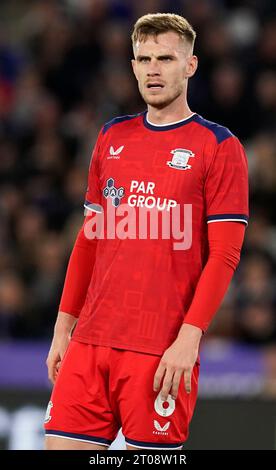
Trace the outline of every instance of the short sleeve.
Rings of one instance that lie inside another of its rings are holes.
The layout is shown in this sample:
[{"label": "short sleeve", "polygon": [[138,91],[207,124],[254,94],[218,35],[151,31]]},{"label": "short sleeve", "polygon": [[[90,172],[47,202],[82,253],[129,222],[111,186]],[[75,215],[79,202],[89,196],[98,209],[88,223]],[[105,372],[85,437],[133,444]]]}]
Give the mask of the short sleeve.
[{"label": "short sleeve", "polygon": [[100,131],[95,145],[92,153],[89,167],[88,176],[88,185],[85,197],[84,207],[88,210],[95,212],[102,212],[101,199],[100,183],[99,176],[99,158],[101,149],[102,131]]},{"label": "short sleeve", "polygon": [[235,136],[231,136],[221,142],[218,146],[210,167],[208,169],[205,182],[205,193],[206,215],[207,223],[222,221],[236,221],[248,224],[248,169],[247,160],[243,146]]}]

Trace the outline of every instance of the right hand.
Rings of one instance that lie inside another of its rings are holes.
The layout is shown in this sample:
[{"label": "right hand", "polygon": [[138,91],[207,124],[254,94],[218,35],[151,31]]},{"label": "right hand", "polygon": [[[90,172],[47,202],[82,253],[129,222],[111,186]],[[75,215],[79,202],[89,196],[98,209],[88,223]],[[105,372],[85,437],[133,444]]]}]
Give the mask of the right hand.
[{"label": "right hand", "polygon": [[61,363],[67,348],[70,341],[70,334],[64,334],[62,335],[54,336],[48,355],[46,362],[48,369],[48,377],[52,384],[55,384],[58,372],[60,368]]}]

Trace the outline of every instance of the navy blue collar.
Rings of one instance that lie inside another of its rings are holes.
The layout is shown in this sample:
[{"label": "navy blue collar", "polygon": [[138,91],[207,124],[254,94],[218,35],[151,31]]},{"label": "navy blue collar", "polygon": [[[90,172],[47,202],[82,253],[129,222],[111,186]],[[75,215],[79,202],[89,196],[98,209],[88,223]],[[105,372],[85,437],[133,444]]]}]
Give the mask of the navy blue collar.
[{"label": "navy blue collar", "polygon": [[197,115],[196,113],[191,116],[192,117],[186,118],[178,122],[166,125],[154,125],[147,121],[147,111],[145,111],[141,114],[143,114],[143,122],[145,127],[151,130],[160,132],[161,131],[166,131],[178,128],[190,123],[191,122],[195,119]]}]

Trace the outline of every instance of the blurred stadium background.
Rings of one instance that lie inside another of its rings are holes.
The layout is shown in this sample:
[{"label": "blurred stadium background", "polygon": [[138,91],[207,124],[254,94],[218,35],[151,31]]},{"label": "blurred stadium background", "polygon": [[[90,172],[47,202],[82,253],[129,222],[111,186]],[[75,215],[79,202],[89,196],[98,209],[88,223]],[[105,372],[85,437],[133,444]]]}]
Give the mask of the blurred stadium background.
[{"label": "blurred stadium background", "polygon": [[[83,218],[83,200],[91,151],[100,127],[114,116],[139,112],[146,108],[139,96],[130,65],[132,55],[130,37],[132,25],[140,15],[150,12],[175,12],[187,17],[198,33],[196,48],[200,61],[199,70],[189,85],[189,100],[193,110],[230,128],[241,140],[247,151],[250,176],[250,206],[251,220],[247,231],[242,260],[223,304],[202,344],[201,357],[200,397],[186,449],[276,449],[276,294],[275,283],[276,235],[276,0],[270,0],[132,0],[0,0],[0,337],[0,449],[41,449],[43,444],[42,422],[50,392],[45,365],[68,259],[75,236]],[[123,446],[121,438],[114,447]]]}]

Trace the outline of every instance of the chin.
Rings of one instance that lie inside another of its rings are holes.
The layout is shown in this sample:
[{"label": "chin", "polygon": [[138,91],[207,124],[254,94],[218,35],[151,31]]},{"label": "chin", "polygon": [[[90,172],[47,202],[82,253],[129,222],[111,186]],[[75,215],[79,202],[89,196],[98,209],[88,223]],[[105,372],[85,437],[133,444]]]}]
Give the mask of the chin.
[{"label": "chin", "polygon": [[158,101],[154,101],[146,103],[154,108],[159,109],[160,109],[160,110],[165,108],[170,105],[171,101],[162,101],[156,102]]},{"label": "chin", "polygon": [[171,100],[167,99],[163,97],[152,97],[144,96],[144,100],[148,106],[149,105],[161,109],[165,107],[171,103]]}]

